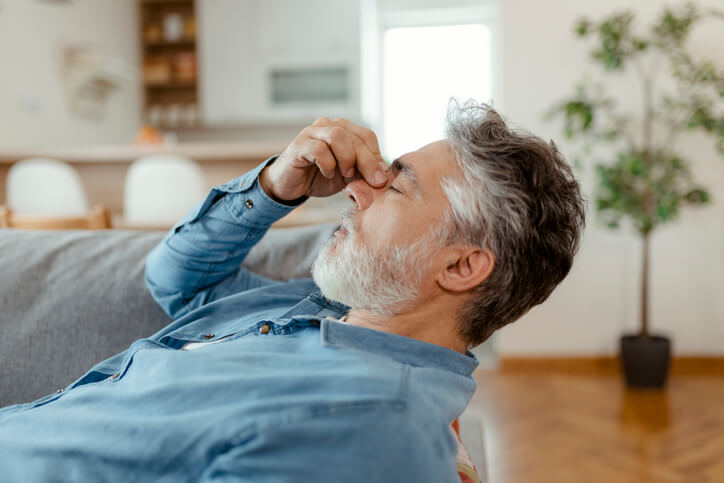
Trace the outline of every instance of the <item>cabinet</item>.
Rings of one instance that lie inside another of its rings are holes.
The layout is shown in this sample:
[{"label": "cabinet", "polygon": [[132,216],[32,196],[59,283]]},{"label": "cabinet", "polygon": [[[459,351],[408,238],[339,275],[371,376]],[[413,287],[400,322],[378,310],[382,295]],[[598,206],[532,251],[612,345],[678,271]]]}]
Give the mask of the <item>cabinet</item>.
[{"label": "cabinet", "polygon": [[194,126],[199,122],[199,101],[197,80],[196,17],[194,0],[139,0],[139,9],[142,61],[144,103],[143,114],[144,123],[162,127]]},{"label": "cabinet", "polygon": [[243,123],[286,123],[307,122],[320,115],[358,119],[360,111],[359,79],[360,75],[360,49],[359,0],[198,0],[200,70],[200,95],[201,117],[206,125]]}]

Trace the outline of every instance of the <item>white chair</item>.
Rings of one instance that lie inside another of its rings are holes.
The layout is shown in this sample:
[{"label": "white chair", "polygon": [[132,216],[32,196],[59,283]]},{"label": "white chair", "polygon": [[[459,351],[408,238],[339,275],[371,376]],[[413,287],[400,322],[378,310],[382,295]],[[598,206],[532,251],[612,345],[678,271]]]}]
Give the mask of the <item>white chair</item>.
[{"label": "white chair", "polygon": [[29,215],[62,216],[84,216],[89,210],[89,204],[79,176],[73,167],[64,162],[52,159],[33,158],[17,162],[10,167],[7,177],[7,205],[13,211]]},{"label": "white chair", "polygon": [[126,226],[150,226],[154,227],[171,226],[184,216],[204,195],[203,172],[196,162],[180,156],[167,154],[157,154],[141,158],[132,163],[126,177],[124,199],[124,217]]}]

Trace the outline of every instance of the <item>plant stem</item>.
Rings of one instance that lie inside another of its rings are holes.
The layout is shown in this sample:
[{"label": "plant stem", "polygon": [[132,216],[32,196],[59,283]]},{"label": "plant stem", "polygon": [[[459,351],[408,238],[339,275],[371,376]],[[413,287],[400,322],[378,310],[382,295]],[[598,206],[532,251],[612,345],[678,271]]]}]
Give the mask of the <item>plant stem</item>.
[{"label": "plant stem", "polygon": [[650,73],[641,59],[634,57],[632,63],[642,83],[643,116],[641,125],[642,139],[642,143],[640,146],[640,152],[643,154],[644,160],[648,165],[652,138],[653,118],[652,98],[653,82]]},{"label": "plant stem", "polygon": [[641,315],[640,336],[647,339],[649,336],[648,321],[648,294],[649,256],[650,232],[642,232],[642,260],[641,283]]},{"label": "plant stem", "polygon": [[644,74],[643,81],[644,114],[643,127],[643,143],[642,147],[645,158],[647,162],[650,160],[654,114],[652,103],[652,96],[653,84],[652,80],[648,74]]}]

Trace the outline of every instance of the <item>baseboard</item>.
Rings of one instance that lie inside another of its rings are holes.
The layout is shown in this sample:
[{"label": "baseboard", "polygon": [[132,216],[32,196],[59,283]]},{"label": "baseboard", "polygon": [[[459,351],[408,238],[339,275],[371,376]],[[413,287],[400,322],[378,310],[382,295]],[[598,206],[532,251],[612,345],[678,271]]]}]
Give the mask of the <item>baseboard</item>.
[{"label": "baseboard", "polygon": [[[620,366],[618,358],[613,356],[551,356],[527,357],[501,357],[498,370],[508,372],[544,372],[578,374],[620,374]],[[673,358],[669,374],[676,375],[724,375],[724,356],[681,356]]]}]

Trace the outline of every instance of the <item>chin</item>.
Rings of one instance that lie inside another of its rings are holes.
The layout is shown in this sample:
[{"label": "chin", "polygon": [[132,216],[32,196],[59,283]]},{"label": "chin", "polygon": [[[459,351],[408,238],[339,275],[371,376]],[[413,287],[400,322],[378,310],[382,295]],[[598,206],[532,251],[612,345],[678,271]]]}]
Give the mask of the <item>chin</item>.
[{"label": "chin", "polygon": [[392,315],[403,311],[419,297],[419,282],[413,282],[409,276],[424,265],[424,257],[417,259],[412,257],[414,250],[410,250],[408,256],[396,257],[384,250],[362,246],[357,243],[353,234],[348,237],[334,236],[321,250],[312,267],[313,280],[325,297],[344,304],[352,308],[368,310],[381,315]]}]

